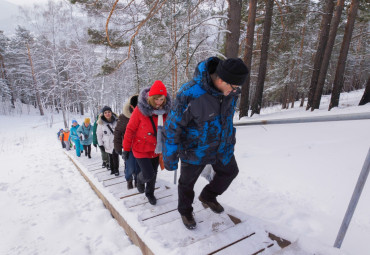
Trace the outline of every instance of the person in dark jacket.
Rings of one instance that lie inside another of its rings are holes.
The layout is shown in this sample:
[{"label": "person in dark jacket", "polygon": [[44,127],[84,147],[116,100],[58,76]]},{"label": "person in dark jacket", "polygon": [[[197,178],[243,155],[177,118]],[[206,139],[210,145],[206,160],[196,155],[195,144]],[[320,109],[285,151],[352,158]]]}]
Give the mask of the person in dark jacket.
[{"label": "person in dark jacket", "polygon": [[179,197],[178,204],[178,209],[185,227],[192,230],[197,226],[193,216],[194,186],[199,176],[206,165],[211,164],[215,172],[214,178],[202,191],[198,198],[204,205],[217,213],[223,213],[224,209],[215,198],[226,190],[237,175],[239,170],[234,156],[235,134],[236,130],[233,126],[233,118],[238,97],[240,93],[239,87],[244,83],[248,74],[248,69],[240,58],[231,58],[223,61],[216,57],[212,57],[199,63],[196,69],[192,80],[182,85],[176,96],[176,100],[165,124],[163,155],[164,165],[167,170],[176,170],[178,166],[178,160],[181,159],[181,174],[179,179],[178,192]]},{"label": "person in dark jacket", "polygon": [[[118,122],[117,120],[117,125],[114,131],[114,149],[118,155],[122,155],[122,147],[123,139],[127,125],[134,110],[137,105],[138,99],[138,95],[132,95],[129,99],[125,104],[123,108],[123,113],[119,115]],[[131,150],[128,157],[125,161],[125,178],[127,182],[127,188],[130,189],[134,188],[133,182],[133,178],[135,181],[135,188],[136,186],[137,174],[139,173],[140,169],[136,160]]]},{"label": "person in dark jacket", "polygon": [[[99,149],[101,153],[102,163],[102,168],[108,167],[106,168],[109,170],[110,170],[108,154],[99,146]],[[96,133],[98,124],[97,123],[99,116],[100,115],[97,115],[93,127],[93,145],[96,149],[98,145],[98,141]]]},{"label": "person in dark jacket", "polygon": [[165,85],[157,79],[150,88],[143,89],[140,94],[138,100],[138,105],[133,112],[126,129],[123,142],[123,158],[127,159],[131,150],[136,158],[141,170],[137,177],[137,188],[140,193],[145,193],[146,196],[150,204],[155,205],[157,200],[154,194],[155,184],[157,175],[157,171],[159,163],[159,154],[162,153],[161,130],[171,105],[171,99],[167,92]]}]

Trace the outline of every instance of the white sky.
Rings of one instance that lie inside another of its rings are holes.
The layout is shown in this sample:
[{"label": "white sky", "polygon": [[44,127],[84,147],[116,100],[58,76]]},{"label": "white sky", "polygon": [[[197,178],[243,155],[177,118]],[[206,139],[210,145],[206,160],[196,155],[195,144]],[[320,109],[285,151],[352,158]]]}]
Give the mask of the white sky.
[{"label": "white sky", "polygon": [[[5,0],[8,2],[18,5],[22,6],[26,5],[39,4],[44,4],[48,2],[48,0]],[[56,1],[62,1],[60,0],[53,0]]]}]

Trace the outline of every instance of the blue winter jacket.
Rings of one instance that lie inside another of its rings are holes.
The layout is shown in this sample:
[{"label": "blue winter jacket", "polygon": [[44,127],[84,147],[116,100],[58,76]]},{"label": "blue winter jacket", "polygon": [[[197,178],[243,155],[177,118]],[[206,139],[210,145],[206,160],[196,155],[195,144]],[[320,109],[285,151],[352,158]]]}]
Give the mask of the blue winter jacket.
[{"label": "blue winter jacket", "polygon": [[74,126],[72,125],[70,129],[70,135],[69,139],[73,141],[78,140],[79,140],[79,139],[77,131],[80,126],[78,123],[76,126]]},{"label": "blue winter jacket", "polygon": [[217,65],[220,60],[216,57],[212,57],[199,63],[196,69],[192,80],[182,85],[178,93],[174,104],[164,126],[163,143],[163,159],[167,170],[177,170],[179,157],[184,162],[196,165],[214,164],[219,159],[224,165],[228,164],[234,153],[235,137],[235,129],[233,126],[233,117],[235,112],[235,108],[239,92],[230,94],[226,96],[214,87],[210,74],[215,72]]},{"label": "blue winter jacket", "polygon": [[93,125],[92,127],[90,123],[87,128],[83,123],[77,130],[77,133],[80,138],[81,134],[84,136],[84,139],[80,141],[82,145],[90,145],[92,143],[93,139]]}]

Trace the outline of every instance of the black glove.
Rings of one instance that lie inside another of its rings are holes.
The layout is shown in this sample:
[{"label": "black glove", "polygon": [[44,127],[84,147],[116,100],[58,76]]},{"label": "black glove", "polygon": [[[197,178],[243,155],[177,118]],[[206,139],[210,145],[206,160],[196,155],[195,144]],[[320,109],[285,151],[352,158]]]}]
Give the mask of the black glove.
[{"label": "black glove", "polygon": [[122,149],[120,150],[116,150],[115,148],[115,152],[120,155],[122,155]]},{"label": "black glove", "polygon": [[123,151],[122,155],[122,159],[126,161],[127,159],[128,161],[129,156],[129,152],[127,151]]},{"label": "black glove", "polygon": [[105,150],[104,146],[100,146],[98,147],[102,150],[101,151],[105,152]]},{"label": "black glove", "polygon": [[94,147],[97,148],[97,144],[93,144]]}]

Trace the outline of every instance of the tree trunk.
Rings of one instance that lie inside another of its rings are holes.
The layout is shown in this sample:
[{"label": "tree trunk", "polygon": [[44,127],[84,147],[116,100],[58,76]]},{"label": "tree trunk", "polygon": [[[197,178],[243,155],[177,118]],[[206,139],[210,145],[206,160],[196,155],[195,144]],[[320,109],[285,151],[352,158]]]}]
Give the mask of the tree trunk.
[{"label": "tree trunk", "polygon": [[333,89],[331,99],[329,106],[329,111],[334,107],[338,107],[339,103],[340,92],[341,92],[343,85],[343,80],[346,62],[349,48],[352,36],[352,34],[359,4],[359,0],[352,0],[351,5],[348,16],[347,24],[346,25],[342,43],[339,56],[338,61],[335,77],[333,84]]},{"label": "tree trunk", "polygon": [[250,79],[251,68],[253,48],[254,35],[255,23],[256,14],[257,0],[249,0],[249,8],[247,26],[247,32],[245,50],[244,57],[243,59],[249,71],[249,75],[247,77],[246,82],[242,85],[241,89],[240,108],[239,119],[245,116],[248,116],[249,104]]},{"label": "tree trunk", "polygon": [[325,81],[333,48],[338,28],[338,26],[340,22],[342,12],[344,4],[344,0],[338,0],[334,16],[331,23],[329,37],[323,58],[317,85],[313,101],[311,109],[312,111],[315,109],[319,109],[322,94],[325,83]]},{"label": "tree trunk", "polygon": [[83,117],[84,113],[84,106],[82,102],[79,103],[80,109],[80,115],[82,115]]},{"label": "tree trunk", "polygon": [[304,105],[305,97],[305,93],[303,93],[302,92],[301,97],[300,107],[303,107]]},{"label": "tree trunk", "polygon": [[[300,87],[302,80],[303,73],[304,67],[304,62],[302,58],[305,39],[306,29],[308,21],[307,20],[307,15],[309,6],[307,3],[307,6],[304,12],[304,25],[302,29],[301,36],[300,52],[299,55],[297,66],[298,66],[297,71],[295,90],[295,94],[297,97],[298,100],[299,98],[299,96],[297,91],[297,87]],[[305,93],[303,92],[301,96],[302,96],[302,101],[301,99],[300,107],[303,107],[305,98],[304,99]],[[306,82],[304,86],[304,91],[306,91]],[[294,106],[294,102],[292,102],[292,109]]]},{"label": "tree trunk", "polygon": [[26,43],[28,54],[29,59],[31,68],[32,75],[33,79],[33,83],[35,91],[36,99],[39,109],[41,117],[42,115],[43,117],[44,113],[43,108],[41,104],[41,100],[40,93],[38,88],[36,79],[34,71],[34,69],[30,52],[30,49],[28,43]]},{"label": "tree trunk", "polygon": [[5,82],[8,88],[10,93],[10,97],[11,107],[14,108],[15,108],[15,99],[13,87],[11,84],[10,80],[9,82],[9,77],[7,75],[4,59],[2,55],[0,53],[0,58],[1,62],[0,63],[0,68],[2,71],[2,78]]},{"label": "tree trunk", "polygon": [[133,51],[135,67],[136,82],[137,92],[135,93],[139,94],[140,90],[140,86],[139,73],[138,62],[138,58],[136,52],[136,40],[134,40],[133,43]]},{"label": "tree trunk", "polygon": [[370,102],[370,76],[367,81],[366,87],[363,95],[359,103],[359,105],[364,105]]},{"label": "tree trunk", "polygon": [[308,103],[307,101],[306,111],[312,107],[314,97],[316,90],[319,75],[322,62],[323,56],[327,43],[330,27],[332,17],[334,8],[334,0],[326,0],[326,3],[324,13],[322,17],[321,25],[320,27],[319,42],[316,53],[314,61],[314,65],[311,80],[308,97]]},{"label": "tree trunk", "polygon": [[234,58],[238,57],[239,45],[240,31],[241,17],[241,13],[242,1],[240,0],[228,0],[229,5],[228,9],[228,13],[227,30],[231,33],[226,33],[226,37],[225,56],[228,58]]},{"label": "tree trunk", "polygon": [[256,113],[259,114],[261,109],[264,84],[266,75],[267,64],[268,54],[269,43],[271,27],[273,11],[274,0],[266,0],[266,10],[264,24],[264,28],[262,41],[261,54],[259,70],[257,81],[256,89],[252,105],[252,109],[251,116]]}]

